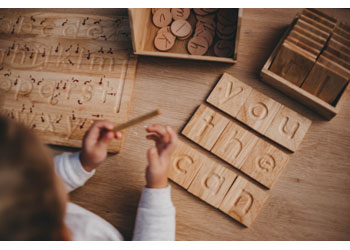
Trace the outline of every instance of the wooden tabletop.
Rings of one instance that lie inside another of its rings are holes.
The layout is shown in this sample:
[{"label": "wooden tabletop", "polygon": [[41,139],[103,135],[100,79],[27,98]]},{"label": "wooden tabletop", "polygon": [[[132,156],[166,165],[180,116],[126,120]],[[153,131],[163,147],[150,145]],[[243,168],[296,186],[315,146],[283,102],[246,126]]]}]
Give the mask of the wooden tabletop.
[{"label": "wooden tabletop", "polygon": [[[234,65],[219,63],[148,57],[139,57],[133,100],[129,116],[130,119],[157,108],[163,109],[163,115],[153,120],[154,123],[169,124],[180,132],[196,107],[203,102],[221,75],[226,71],[251,86],[311,119],[313,123],[298,151],[294,153],[288,165],[270,192],[270,197],[251,227],[246,229],[226,215],[190,194],[172,182],[172,199],[176,207],[176,240],[350,240],[350,92],[349,88],[345,91],[346,96],[340,113],[331,121],[326,121],[299,104],[259,80],[259,72],[285,30],[300,9],[244,9],[238,53],[238,63]],[[99,215],[114,225],[127,239],[131,239],[140,192],[145,183],[146,150],[152,145],[145,138],[144,124],[132,128],[127,131],[125,144],[120,154],[110,156],[99,168],[95,176],[84,186],[71,194],[71,200]],[[106,14],[127,14],[127,10],[103,9],[94,10],[88,9],[56,10],[62,12]],[[326,12],[345,21],[350,14],[350,10],[342,9],[327,9]],[[68,149],[55,147],[56,151],[65,151]]]}]

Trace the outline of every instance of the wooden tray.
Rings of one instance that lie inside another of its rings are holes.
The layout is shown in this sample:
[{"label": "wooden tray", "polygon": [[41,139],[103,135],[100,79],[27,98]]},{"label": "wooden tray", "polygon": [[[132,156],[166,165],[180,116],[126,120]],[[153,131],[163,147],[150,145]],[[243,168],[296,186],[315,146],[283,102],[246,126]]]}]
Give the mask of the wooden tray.
[{"label": "wooden tray", "polygon": [[[243,11],[242,9],[238,9],[238,16],[236,33],[236,37],[234,43],[234,53],[233,58],[220,57],[214,56],[213,50],[208,50],[207,55],[202,56],[190,55],[187,51],[186,47],[188,39],[182,41],[177,39],[173,48],[167,52],[161,52],[154,48],[153,41],[158,29],[152,22],[151,9],[149,8],[129,8],[129,17],[130,21],[131,31],[134,53],[138,55],[155,56],[173,58],[190,59],[195,60],[212,61],[230,63],[234,63],[237,61],[238,41],[239,43],[240,28],[242,19]],[[194,21],[193,13],[192,12],[189,21]]]},{"label": "wooden tray", "polygon": [[[45,143],[73,147],[81,147],[83,136],[93,121],[101,119],[107,119],[117,124],[126,122],[134,83],[137,60],[136,56],[132,55],[128,16],[114,16],[110,17],[89,15],[52,13],[25,13],[9,11],[0,11],[0,96],[0,112],[12,118],[23,122],[37,133]],[[109,152],[118,152],[122,146],[123,140],[114,140],[109,148]]]},{"label": "wooden tray", "polygon": [[309,108],[315,111],[328,120],[332,119],[335,115],[339,112],[344,93],[346,88],[345,87],[333,106],[299,87],[278,75],[271,71],[269,69],[281,46],[283,42],[298,19],[298,15],[290,25],[285,33],[275,48],[263,67],[260,73],[261,78],[267,83],[299,102],[303,104]]}]

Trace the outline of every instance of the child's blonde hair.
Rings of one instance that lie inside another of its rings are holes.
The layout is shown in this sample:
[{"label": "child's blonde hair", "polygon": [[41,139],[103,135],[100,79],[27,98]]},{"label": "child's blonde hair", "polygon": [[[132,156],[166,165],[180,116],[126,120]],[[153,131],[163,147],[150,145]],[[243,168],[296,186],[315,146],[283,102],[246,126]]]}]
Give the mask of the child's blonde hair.
[{"label": "child's blonde hair", "polygon": [[38,138],[28,129],[23,125],[8,119],[4,117],[0,116],[0,240],[60,240],[60,231],[62,227],[65,208],[59,198],[53,160]]}]

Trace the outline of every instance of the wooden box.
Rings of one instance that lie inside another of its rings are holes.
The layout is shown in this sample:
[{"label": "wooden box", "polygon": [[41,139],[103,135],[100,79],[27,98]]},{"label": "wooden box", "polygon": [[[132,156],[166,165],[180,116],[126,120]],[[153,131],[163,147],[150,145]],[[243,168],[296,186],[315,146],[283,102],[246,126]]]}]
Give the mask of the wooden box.
[{"label": "wooden box", "polygon": [[269,70],[271,65],[278,53],[285,39],[294,26],[300,16],[297,16],[290,25],[266,62],[262,69],[260,73],[261,78],[267,83],[299,102],[318,113],[326,119],[330,120],[339,112],[344,93],[347,86],[341,92],[336,100],[332,105],[312,94],[303,89],[289,81]]},{"label": "wooden box", "polygon": [[[235,63],[237,60],[237,55],[239,38],[241,22],[242,18],[242,9],[234,9],[239,13],[236,13],[238,17],[237,23],[236,34],[234,41],[234,52],[232,58],[223,57],[219,57],[215,56],[211,47],[206,54],[202,56],[192,55],[188,53],[186,47],[187,43],[190,38],[185,40],[177,40],[173,48],[166,52],[162,52],[157,50],[154,46],[154,38],[159,28],[158,28],[153,24],[152,19],[151,8],[129,8],[129,16],[132,39],[134,54],[140,55],[164,57],[173,58],[190,59],[195,60],[212,61],[228,63]],[[192,12],[188,20],[193,26],[195,23],[195,18]]]}]

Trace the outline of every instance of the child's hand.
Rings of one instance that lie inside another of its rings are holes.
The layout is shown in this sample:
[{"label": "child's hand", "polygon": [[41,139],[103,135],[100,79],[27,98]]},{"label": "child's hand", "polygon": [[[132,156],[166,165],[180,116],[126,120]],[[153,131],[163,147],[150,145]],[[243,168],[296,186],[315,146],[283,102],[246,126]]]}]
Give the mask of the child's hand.
[{"label": "child's hand", "polygon": [[169,163],[171,155],[175,149],[177,140],[177,135],[171,127],[167,126],[163,126],[156,124],[147,128],[146,131],[153,134],[146,135],[146,138],[155,141],[157,147],[152,147],[148,150],[147,154],[148,160],[148,166],[146,170],[146,179],[148,188],[164,188],[168,186],[168,177]]},{"label": "child's hand", "polygon": [[100,163],[104,161],[107,156],[107,148],[108,146],[114,138],[119,139],[123,136],[120,132],[113,132],[113,123],[109,121],[97,121],[92,125],[86,133],[83,140],[83,148],[80,154],[80,159],[81,163],[86,171],[91,171],[97,167]]}]

